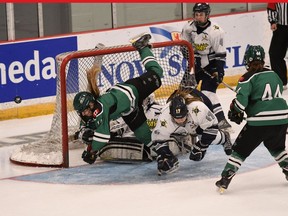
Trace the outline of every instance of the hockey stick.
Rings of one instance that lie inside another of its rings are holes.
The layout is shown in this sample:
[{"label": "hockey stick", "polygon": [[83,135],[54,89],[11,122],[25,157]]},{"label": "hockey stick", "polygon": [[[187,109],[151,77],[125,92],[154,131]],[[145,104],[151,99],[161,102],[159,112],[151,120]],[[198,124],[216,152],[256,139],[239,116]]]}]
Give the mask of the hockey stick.
[{"label": "hockey stick", "polygon": [[[221,82],[224,86],[228,88],[234,92],[236,92],[236,90],[222,80]],[[215,76],[210,74],[210,73],[203,69],[203,72],[207,75],[212,79],[216,77],[218,75]]]},{"label": "hockey stick", "polygon": [[229,85],[223,81],[221,83],[226,87],[236,93],[236,90]]},{"label": "hockey stick", "polygon": [[[233,91],[233,92],[237,93],[236,90],[229,85],[223,81],[221,83],[226,87]],[[211,75],[210,73],[203,69],[203,72],[210,77],[211,77],[212,80],[215,76]],[[247,117],[242,117],[244,118],[242,119],[247,121]]]}]

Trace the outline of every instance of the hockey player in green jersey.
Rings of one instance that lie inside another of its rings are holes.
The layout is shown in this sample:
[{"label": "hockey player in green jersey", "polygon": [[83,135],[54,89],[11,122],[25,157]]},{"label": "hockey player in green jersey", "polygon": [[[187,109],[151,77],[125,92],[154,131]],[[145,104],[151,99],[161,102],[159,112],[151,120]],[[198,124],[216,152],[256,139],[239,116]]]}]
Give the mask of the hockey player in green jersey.
[{"label": "hockey player in green jersey", "polygon": [[151,144],[151,132],[146,121],[146,117],[144,113],[142,103],[144,99],[161,86],[161,79],[163,76],[163,70],[156,60],[150,49],[149,41],[151,38],[151,34],[142,34],[130,40],[133,46],[138,50],[143,64],[147,72],[136,78],[130,79],[123,83],[117,84],[109,89],[105,94],[96,96],[89,92],[80,92],[76,94],[73,103],[74,108],[83,121],[82,122],[82,128],[79,133],[82,140],[88,144],[87,150],[83,152],[82,157],[84,161],[90,164],[94,163],[98,155],[100,149],[104,147],[108,142],[110,138],[110,130],[109,121],[122,117],[125,122],[134,133],[137,139],[147,145]]},{"label": "hockey player in green jersey", "polygon": [[232,100],[228,114],[228,118],[239,125],[243,120],[244,112],[247,114],[246,123],[236,139],[232,147],[233,151],[221,174],[222,178],[215,183],[222,193],[227,188],[231,180],[247,157],[251,154],[253,150],[259,146],[262,142],[279,165],[288,180],[288,155],[285,149],[286,133],[288,121],[288,108],[286,100],[282,98],[283,84],[278,75],[274,72],[264,67],[264,63],[265,53],[263,47],[259,46],[248,46],[244,56],[244,61],[247,71],[239,80],[236,89],[236,98]]}]

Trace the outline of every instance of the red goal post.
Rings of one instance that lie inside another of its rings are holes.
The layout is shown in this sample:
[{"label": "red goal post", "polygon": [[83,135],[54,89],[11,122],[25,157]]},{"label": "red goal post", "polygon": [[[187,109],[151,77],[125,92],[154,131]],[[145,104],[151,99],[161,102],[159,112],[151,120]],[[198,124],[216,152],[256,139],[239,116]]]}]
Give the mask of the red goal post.
[{"label": "red goal post", "polygon": [[[85,144],[73,139],[74,133],[78,130],[79,124],[79,117],[73,109],[73,99],[77,92],[87,90],[87,84],[86,71],[91,68],[96,57],[102,56],[102,61],[101,72],[98,79],[98,87],[100,88],[101,94],[116,83],[123,82],[131,78],[141,75],[145,70],[141,63],[140,57],[135,48],[130,45],[122,45],[120,46],[114,46],[95,49],[75,51],[59,54],[56,58],[58,67],[56,101],[56,106],[50,131],[44,136],[42,140],[32,143],[28,143],[22,146],[13,153],[10,158],[11,161],[19,164],[26,165],[56,167],[69,167],[69,149],[77,147],[85,147]],[[152,43],[152,50],[157,60],[164,70],[164,78],[162,78],[162,86],[155,92],[156,100],[164,105],[169,95],[176,89],[185,78],[184,74],[190,71],[194,66],[194,57],[191,44],[186,41],[178,40],[164,42]],[[183,56],[183,49],[185,52],[185,59]]]}]

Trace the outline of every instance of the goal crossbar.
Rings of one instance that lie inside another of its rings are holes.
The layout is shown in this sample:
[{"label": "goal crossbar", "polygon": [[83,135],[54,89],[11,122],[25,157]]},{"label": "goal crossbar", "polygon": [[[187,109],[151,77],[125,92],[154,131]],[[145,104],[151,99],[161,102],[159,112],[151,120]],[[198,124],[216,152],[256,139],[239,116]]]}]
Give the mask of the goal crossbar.
[{"label": "goal crossbar", "polygon": [[[77,65],[73,71],[75,73],[85,73],[80,71],[81,67],[78,61],[83,60],[85,64],[85,67],[91,66],[91,58],[98,56],[104,56],[106,64],[109,64],[110,56],[116,56],[115,59],[119,55],[119,59],[123,58],[120,54],[125,52],[125,58],[129,58],[129,54],[136,51],[134,47],[130,45],[121,45],[119,46],[114,46],[101,48],[68,52],[57,55],[56,58],[58,64],[57,71],[57,81],[56,104],[61,109],[56,108],[51,129],[48,136],[53,136],[53,132],[59,134],[60,138],[58,141],[50,142],[53,143],[61,142],[62,156],[62,162],[60,163],[51,164],[48,162],[39,163],[35,162],[23,161],[11,156],[10,160],[18,164],[27,165],[45,166],[54,167],[62,167],[66,168],[69,167],[69,143],[71,140],[71,133],[69,136],[69,129],[68,118],[70,118],[68,111],[71,112],[71,107],[69,110],[68,102],[71,103],[72,98],[67,98],[69,94],[67,92],[67,80],[69,64],[71,66],[73,60],[77,60]],[[185,58],[186,71],[190,71],[193,66],[194,68],[194,57],[192,47],[189,42],[181,40],[176,41],[171,41],[151,43],[152,47],[152,51],[160,49],[158,50],[164,51],[161,49],[172,47],[177,47],[177,51],[172,51],[178,54],[177,58],[183,58],[181,51],[181,47],[185,47],[187,54]],[[75,89],[80,89],[79,85],[85,85],[80,82],[80,74],[77,78],[76,74],[73,78],[73,83],[75,80]],[[163,57],[163,62],[159,62],[164,71],[169,69],[168,60]],[[171,79],[171,83],[169,80],[170,85],[176,86],[180,84],[179,79],[175,80]],[[59,129],[53,129],[53,124],[60,124]],[[183,76],[184,73],[181,68],[181,73],[177,76]],[[108,84],[104,84],[105,89],[109,87]],[[126,73],[121,71],[121,76]],[[131,59],[127,59],[128,62]],[[52,145],[49,142],[48,145]]]}]

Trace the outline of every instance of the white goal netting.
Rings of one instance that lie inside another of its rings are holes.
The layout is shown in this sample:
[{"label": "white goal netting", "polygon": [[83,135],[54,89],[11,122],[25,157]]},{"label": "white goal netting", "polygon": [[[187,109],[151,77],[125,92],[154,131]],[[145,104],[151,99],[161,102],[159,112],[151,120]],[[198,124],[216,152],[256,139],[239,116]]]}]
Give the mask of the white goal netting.
[{"label": "white goal netting", "polygon": [[[11,161],[25,165],[69,167],[69,149],[84,145],[77,140],[74,140],[74,135],[79,126],[79,118],[72,105],[73,99],[77,92],[87,90],[87,84],[86,71],[92,67],[95,56],[102,56],[102,61],[101,72],[99,76],[98,84],[102,94],[109,88],[117,83],[121,83],[129,79],[140,75],[145,72],[138,53],[131,45],[122,45],[124,46],[103,47],[105,48],[78,51],[59,54],[56,58],[58,66],[56,102],[56,108],[54,113],[50,131],[39,141],[25,144],[15,150],[10,157]],[[170,42],[153,43],[152,50],[157,60],[164,70],[164,75],[161,88],[155,92],[156,100],[164,105],[169,95],[177,88],[183,80],[189,85],[189,81],[186,75],[193,66],[193,54],[191,45],[185,41],[168,41]],[[186,47],[187,54],[185,53],[186,58],[183,57],[182,48]]]}]

